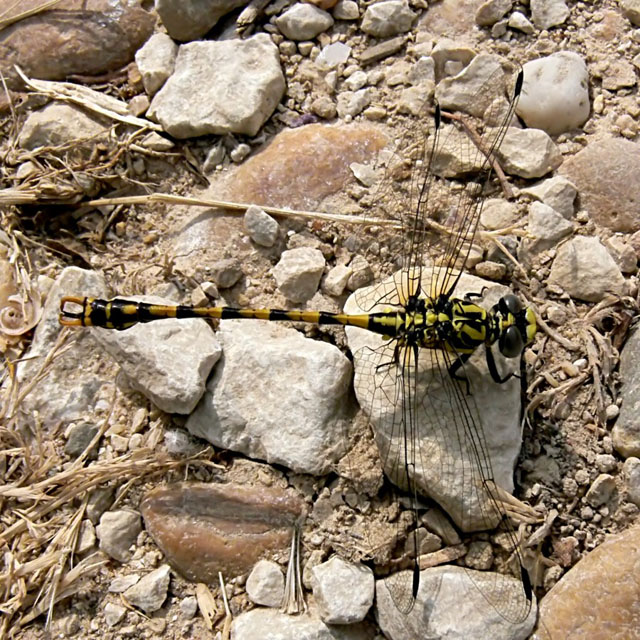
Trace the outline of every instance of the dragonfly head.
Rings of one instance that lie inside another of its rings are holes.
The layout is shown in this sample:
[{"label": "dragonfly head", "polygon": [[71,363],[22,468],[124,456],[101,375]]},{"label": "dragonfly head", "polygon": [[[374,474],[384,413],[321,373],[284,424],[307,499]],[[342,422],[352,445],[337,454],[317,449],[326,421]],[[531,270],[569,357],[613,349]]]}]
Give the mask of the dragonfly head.
[{"label": "dragonfly head", "polygon": [[493,309],[499,319],[499,326],[500,330],[498,340],[499,351],[506,357],[512,358],[520,355],[525,346],[531,343],[536,333],[535,313],[529,308],[524,308],[519,298],[512,294],[508,294],[500,299]]}]

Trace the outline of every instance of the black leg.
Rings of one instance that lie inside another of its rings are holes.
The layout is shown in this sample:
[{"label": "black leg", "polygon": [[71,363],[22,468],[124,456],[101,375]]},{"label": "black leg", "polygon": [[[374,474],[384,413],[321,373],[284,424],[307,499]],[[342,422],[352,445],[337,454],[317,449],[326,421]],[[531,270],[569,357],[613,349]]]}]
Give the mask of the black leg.
[{"label": "black leg", "polygon": [[488,368],[491,376],[494,381],[500,384],[504,383],[514,376],[512,372],[503,377],[499,374],[495,360],[491,349],[488,345],[486,348],[486,359]]},{"label": "black leg", "polygon": [[470,384],[468,378],[464,375],[458,375],[457,371],[458,372],[461,368],[469,359],[472,354],[463,354],[458,357],[449,368],[448,371],[449,375],[454,379],[459,380],[465,382],[467,395],[471,394],[470,388]]}]

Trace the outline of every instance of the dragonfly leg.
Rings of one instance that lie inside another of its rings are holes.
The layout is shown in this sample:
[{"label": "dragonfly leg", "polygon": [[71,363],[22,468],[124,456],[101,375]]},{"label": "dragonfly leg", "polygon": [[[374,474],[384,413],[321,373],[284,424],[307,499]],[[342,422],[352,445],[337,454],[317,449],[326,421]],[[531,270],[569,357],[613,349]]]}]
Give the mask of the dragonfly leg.
[{"label": "dragonfly leg", "polygon": [[468,378],[464,375],[460,375],[457,373],[470,358],[471,354],[467,353],[458,356],[458,357],[449,368],[448,371],[449,375],[454,379],[459,380],[465,382],[467,395],[471,395],[470,384]]},{"label": "dragonfly leg", "polygon": [[514,375],[519,378],[520,376],[515,374],[511,372],[505,376],[501,376],[498,370],[496,362],[490,347],[486,346],[486,359],[489,372],[493,380],[498,383],[502,384],[511,379]]}]

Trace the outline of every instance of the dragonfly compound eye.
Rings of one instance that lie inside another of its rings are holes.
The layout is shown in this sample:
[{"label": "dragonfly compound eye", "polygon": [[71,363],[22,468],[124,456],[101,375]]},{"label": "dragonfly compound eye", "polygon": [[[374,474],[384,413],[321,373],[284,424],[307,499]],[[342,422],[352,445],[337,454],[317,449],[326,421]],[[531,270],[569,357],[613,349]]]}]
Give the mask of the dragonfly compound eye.
[{"label": "dragonfly compound eye", "polygon": [[522,336],[517,327],[512,325],[505,329],[500,336],[499,341],[499,350],[505,357],[512,358],[520,355],[524,347],[524,341]]},{"label": "dragonfly compound eye", "polygon": [[508,312],[515,315],[522,311],[522,306],[521,302],[519,298],[512,294],[507,294],[509,295],[504,296],[501,301]]}]

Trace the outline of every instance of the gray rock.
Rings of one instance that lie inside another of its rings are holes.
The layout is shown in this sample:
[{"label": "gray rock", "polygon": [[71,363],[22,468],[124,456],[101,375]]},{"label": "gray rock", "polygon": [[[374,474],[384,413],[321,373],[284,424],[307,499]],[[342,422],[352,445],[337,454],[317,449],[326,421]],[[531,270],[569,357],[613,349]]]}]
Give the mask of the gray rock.
[{"label": "gray rock", "polygon": [[359,12],[358,3],[353,0],[339,0],[334,7],[332,11],[333,16],[335,19],[346,20],[357,20],[359,17]]},{"label": "gray rock", "polygon": [[277,239],[279,230],[278,222],[259,207],[255,205],[251,205],[246,211],[244,215],[244,227],[250,237],[256,244],[266,247],[272,247],[275,243]]},{"label": "gray rock", "polygon": [[457,531],[448,518],[438,507],[434,507],[421,516],[421,522],[431,531],[438,535],[447,545],[451,546],[460,544],[461,539]]},{"label": "gray rock", "polygon": [[164,129],[174,137],[185,138],[209,134],[221,134],[236,133],[254,136],[273,111],[284,94],[285,82],[280,65],[278,49],[267,34],[261,33],[244,40],[234,40],[193,42],[180,47],[176,60],[174,73],[153,98],[148,115],[161,123]]},{"label": "gray rock", "polygon": [[633,247],[629,244],[623,241],[620,237],[613,236],[605,240],[604,244],[620,268],[623,273],[634,274],[637,270],[638,257]]},{"label": "gray rock", "polygon": [[89,551],[94,549],[96,542],[95,528],[92,522],[85,518],[81,523],[78,539],[74,552],[79,555],[85,554]]},{"label": "gray rock", "polygon": [[438,83],[435,95],[442,109],[465,112],[478,117],[483,117],[489,106],[504,91],[506,77],[503,71],[500,57],[489,54],[482,54],[474,57],[468,65],[456,76],[444,79]]},{"label": "gray rock", "polygon": [[640,172],[640,146],[628,140],[610,137],[598,140],[589,144],[579,152],[565,161],[560,169],[560,173],[568,178],[576,187],[580,194],[581,206],[588,211],[590,218],[598,225],[620,232],[633,232],[640,229],[640,181],[636,180]]},{"label": "gray rock", "polygon": [[482,209],[481,216],[481,224],[485,229],[490,230],[504,229],[513,225],[518,221],[519,217],[518,210],[514,204],[501,198],[492,198],[486,200]]},{"label": "gray rock", "polygon": [[620,0],[619,4],[624,14],[634,26],[640,26],[640,2],[637,0]]},{"label": "gray rock", "polygon": [[353,173],[355,178],[363,185],[369,187],[373,186],[379,177],[378,173],[375,168],[368,164],[356,163],[351,163],[349,166]]},{"label": "gray rock", "polygon": [[[84,422],[76,425],[70,430],[64,450],[66,454],[72,458],[76,458],[82,454],[90,443],[99,430],[99,427],[94,424]],[[88,454],[89,459],[97,457],[97,451],[99,442],[97,442]]]},{"label": "gray rock", "polygon": [[321,619],[328,624],[350,624],[362,622],[373,604],[375,587],[375,582],[372,570],[364,565],[349,563],[334,555],[329,561],[312,567],[312,580],[314,597],[319,609]]},{"label": "gray rock", "polygon": [[324,31],[328,29],[333,25],[334,21],[330,14],[312,4],[301,3],[297,3],[276,19],[276,25],[283,35],[291,40],[298,41],[302,41],[311,40]]},{"label": "gray rock", "polygon": [[129,603],[145,612],[145,613],[150,614],[160,609],[166,599],[170,580],[170,569],[169,565],[162,565],[162,566],[144,576],[134,585],[125,591],[124,594]]},{"label": "gray rock", "polygon": [[196,40],[210,31],[216,24],[220,18],[235,9],[246,4],[246,0],[156,0],[155,8],[170,36],[181,42]]},{"label": "gray rock", "polygon": [[524,14],[518,11],[514,11],[509,17],[508,22],[508,27],[522,32],[528,35],[534,34],[534,27]]},{"label": "gray rock", "polygon": [[612,430],[613,445],[617,452],[625,458],[632,457],[640,457],[640,422],[637,418],[640,411],[640,333],[636,328],[631,333],[621,353],[620,360],[620,376],[623,383],[621,392],[622,398],[622,404],[619,416]]},{"label": "gray rock", "polygon": [[529,609],[520,581],[512,577],[490,572],[481,572],[454,566],[429,568],[420,573],[420,584],[415,604],[407,615],[400,615],[392,597],[396,590],[400,579],[411,580],[410,572],[402,572],[376,582],[376,610],[378,623],[386,637],[395,640],[414,640],[418,638],[445,638],[452,640],[525,640],[532,631],[536,621],[537,607],[535,601]]},{"label": "gray rock", "polygon": [[517,113],[530,128],[542,129],[551,135],[556,135],[582,126],[590,115],[589,86],[589,75],[585,60],[573,51],[560,51],[549,56],[530,61],[523,66],[524,76],[523,88],[517,107]]},{"label": "gray rock", "polygon": [[637,506],[640,506],[640,460],[636,457],[629,457],[625,462],[623,468],[624,475],[626,482],[627,499]]},{"label": "gray rock", "polygon": [[574,204],[577,193],[576,187],[563,176],[558,175],[551,178],[547,179],[521,190],[521,194],[531,196],[549,206],[568,220],[572,218],[574,213]]},{"label": "gray rock", "polygon": [[222,289],[231,287],[238,283],[243,275],[242,269],[238,260],[234,258],[225,258],[218,261],[211,265],[210,272],[212,279],[216,286]]},{"label": "gray rock", "polygon": [[368,83],[367,74],[361,70],[356,71],[345,80],[345,84],[350,91],[356,91],[364,87]]},{"label": "gray rock", "polygon": [[615,470],[617,466],[617,461],[615,457],[611,454],[598,454],[596,457],[596,465],[599,471],[603,473],[608,473]]},{"label": "gray rock", "polygon": [[370,630],[362,625],[330,626],[321,621],[314,611],[295,616],[285,614],[273,609],[264,609],[258,608],[241,614],[234,618],[231,628],[231,637],[235,640],[371,640]]},{"label": "gray rock", "polygon": [[464,558],[466,566],[470,568],[482,571],[486,571],[490,569],[493,564],[494,558],[493,549],[491,543],[486,541],[475,541],[470,543],[468,551]]},{"label": "gray rock", "polygon": [[352,291],[370,284],[374,276],[371,266],[367,260],[362,256],[356,255],[349,265],[351,272],[351,274],[347,283],[347,288]]},{"label": "gray rock", "polygon": [[113,579],[109,585],[109,589],[108,589],[110,593],[123,593],[129,588],[134,585],[140,580],[140,575],[133,573],[135,574],[129,574],[125,576],[119,576]]},{"label": "gray rock", "polygon": [[531,0],[531,12],[534,25],[539,29],[544,30],[564,23],[569,15],[569,10],[564,0]]},{"label": "gray rock", "polygon": [[281,606],[283,600],[285,583],[284,576],[279,565],[272,561],[264,560],[260,560],[253,568],[247,579],[246,586],[246,591],[250,600],[256,604],[276,608]]},{"label": "gray rock", "polygon": [[322,290],[328,294],[336,297],[341,296],[347,286],[348,281],[351,275],[352,271],[347,265],[337,265],[329,270],[322,283]]},{"label": "gray rock", "polygon": [[81,109],[64,103],[52,102],[40,110],[34,111],[29,114],[21,129],[18,141],[20,147],[30,150],[44,146],[57,146],[76,141],[80,144],[84,139],[84,144],[93,148],[96,143],[105,136],[108,128],[97,119],[88,115]]},{"label": "gray rock", "polygon": [[[137,325],[124,331],[95,328],[90,330],[97,341],[112,357],[121,368],[132,388],[142,393],[161,409],[169,413],[188,414],[193,410],[204,393],[206,380],[221,354],[221,349],[211,328],[206,321],[198,319],[168,319],[144,325]],[[167,301],[154,297],[142,297],[146,302],[166,303]]]},{"label": "gray rock", "polygon": [[556,169],[562,162],[562,155],[550,137],[543,131],[539,129],[518,129],[511,127],[507,131],[503,141],[497,153],[505,172],[524,178],[539,178]]},{"label": "gray rock", "polygon": [[623,293],[624,279],[619,269],[612,257],[598,238],[594,237],[577,236],[559,247],[557,255],[552,266],[549,278],[549,282],[560,286],[571,296],[580,300],[599,302],[608,292],[618,296]]},{"label": "gray rock", "polygon": [[513,4],[512,0],[487,0],[477,9],[475,16],[475,21],[478,26],[490,26],[496,23],[508,13],[511,9]]},{"label": "gray rock", "polygon": [[339,94],[337,98],[337,112],[339,117],[343,119],[348,117],[353,118],[362,112],[365,108],[371,104],[373,97],[373,92],[371,88],[366,88],[355,91],[344,91]]},{"label": "gray rock", "polygon": [[608,474],[600,474],[594,481],[585,496],[586,501],[593,507],[598,507],[608,502],[616,487],[615,478]]},{"label": "gray rock", "polygon": [[412,66],[407,77],[408,81],[413,85],[418,85],[433,84],[435,89],[435,60],[430,56],[421,56]]},{"label": "gray rock", "polygon": [[301,247],[292,249],[283,252],[279,261],[272,270],[273,275],[280,290],[289,300],[300,303],[311,299],[318,289],[325,265],[325,259],[320,250],[309,247]]},{"label": "gray rock", "polygon": [[573,223],[566,219],[560,214],[547,205],[541,202],[532,202],[529,207],[528,233],[527,246],[530,251],[538,252],[546,250],[554,246],[559,240],[568,235],[573,231],[574,227]]},{"label": "gray rock", "polygon": [[196,596],[187,596],[182,599],[179,604],[180,610],[185,619],[192,619],[196,615],[198,608],[198,604]]},{"label": "gray rock", "polygon": [[335,461],[344,455],[344,423],[351,377],[351,363],[335,346],[305,338],[297,331],[273,323],[245,320],[222,320],[218,335],[224,350],[224,357],[207,384],[207,391],[202,401],[189,418],[186,425],[190,432],[218,446],[275,464],[281,464],[298,472],[319,475],[329,471]]},{"label": "gray rock", "polygon": [[440,38],[431,52],[431,56],[435,64],[435,71],[436,79],[441,79],[444,74],[445,65],[450,62],[454,62],[459,63],[462,67],[466,67],[476,55],[476,52],[465,43],[454,41],[447,38]]},{"label": "gray rock", "polygon": [[88,500],[86,513],[88,518],[94,525],[98,523],[102,514],[110,508],[113,503],[115,494],[113,487],[99,487],[94,490],[91,493]]},{"label": "gray rock", "polygon": [[131,558],[132,554],[130,550],[142,528],[140,514],[127,510],[107,511],[101,516],[99,524],[96,528],[96,533],[99,540],[99,548],[111,557],[121,562],[126,562]]},{"label": "gray rock", "polygon": [[108,602],[105,606],[103,610],[105,621],[108,627],[113,627],[120,623],[124,618],[127,612],[126,608],[120,605],[114,603]]},{"label": "gray rock", "polygon": [[158,91],[173,72],[178,49],[171,37],[163,33],[155,33],[137,52],[135,56],[136,63],[141,74],[145,90],[150,97]]},{"label": "gray rock", "polygon": [[[60,423],[67,424],[74,421],[93,421],[88,407],[96,407],[112,392],[115,370],[103,365],[99,371],[78,366],[78,362],[87,362],[102,357],[102,350],[92,337],[90,331],[78,328],[73,348],[62,353],[51,363],[48,373],[38,384],[38,393],[31,393],[24,398],[21,409],[26,417],[37,412],[44,428],[59,428]],[[104,298],[107,293],[104,277],[98,273],[68,266],[57,278],[49,291],[30,347],[24,359],[16,365],[17,380],[23,384],[32,379],[40,369],[44,360],[50,353],[62,329],[59,320],[59,305],[62,296],[84,296],[88,294]]]},{"label": "gray rock", "polygon": [[233,148],[229,154],[230,159],[235,163],[239,164],[250,154],[251,148],[248,144],[244,143],[240,143]]},{"label": "gray rock", "polygon": [[[472,443],[463,433],[467,428],[462,426],[460,414],[451,402],[452,381],[449,375],[440,375],[441,368],[447,369],[440,351],[424,349],[416,386],[423,391],[428,384],[428,394],[418,402],[426,409],[416,413],[415,433],[422,436],[414,443],[417,448],[414,480],[417,490],[438,502],[457,524],[465,531],[489,528],[486,491],[482,488]],[[382,347],[387,343],[382,337],[356,327],[346,327],[347,339],[354,358],[356,397],[372,424],[384,471],[394,483],[404,486],[404,467],[396,462],[404,457],[404,439],[399,427],[401,406],[394,401],[395,372],[387,367],[377,368],[378,362],[393,362],[393,345]],[[521,444],[519,382],[513,378],[503,384],[495,383],[488,374],[485,349],[478,349],[464,367],[473,395],[467,397],[476,427],[482,428],[496,483],[508,491],[513,491],[512,475]],[[463,273],[454,293],[457,298],[468,292],[481,292],[485,286],[490,287],[481,303],[486,309],[509,290],[503,287]],[[346,301],[345,310],[349,313],[358,313],[380,299],[380,285],[388,291],[393,279],[387,279],[377,286],[358,291]],[[507,360],[494,350],[498,368],[503,375],[518,368],[516,362]],[[474,398],[482,403],[482,413],[478,412]],[[429,282],[429,272],[422,275]],[[376,358],[371,349],[378,349]]]},{"label": "gray rock", "polygon": [[602,79],[602,87],[609,91],[614,91],[635,86],[637,82],[636,72],[633,65],[624,60],[618,59],[610,60]]},{"label": "gray rock", "polygon": [[485,167],[485,156],[478,152],[470,151],[469,144],[469,139],[466,133],[455,126],[450,124],[445,124],[440,126],[440,136],[443,143],[437,150],[433,158],[431,168],[436,175],[447,178],[462,177],[471,173],[477,173]]},{"label": "gray rock", "polygon": [[381,0],[383,1],[369,5],[364,14],[360,27],[362,31],[374,37],[381,38],[388,38],[409,31],[417,15],[409,8],[408,3],[401,0]]}]

